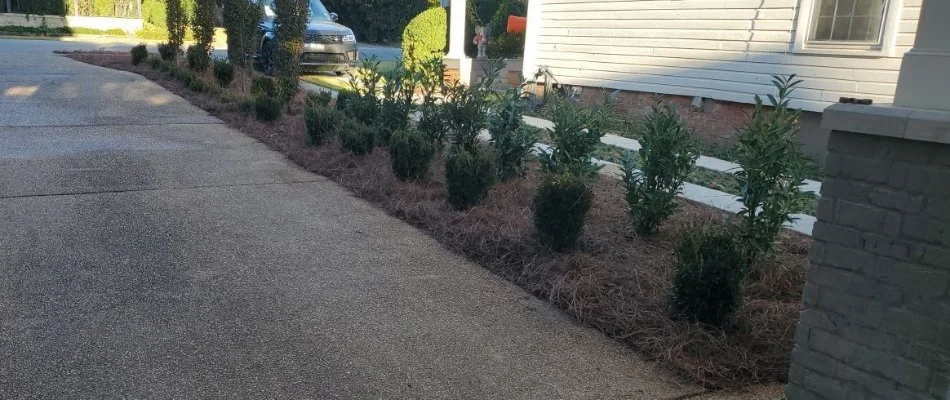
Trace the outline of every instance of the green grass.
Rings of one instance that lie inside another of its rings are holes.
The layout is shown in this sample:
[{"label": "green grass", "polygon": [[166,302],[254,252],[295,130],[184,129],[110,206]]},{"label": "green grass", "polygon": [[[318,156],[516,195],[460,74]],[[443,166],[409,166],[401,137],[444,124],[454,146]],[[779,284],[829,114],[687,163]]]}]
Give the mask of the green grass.
[{"label": "green grass", "polygon": [[300,79],[307,82],[333,90],[338,91],[350,90],[351,87],[348,81],[332,75],[318,74],[308,74],[306,75],[301,75]]}]

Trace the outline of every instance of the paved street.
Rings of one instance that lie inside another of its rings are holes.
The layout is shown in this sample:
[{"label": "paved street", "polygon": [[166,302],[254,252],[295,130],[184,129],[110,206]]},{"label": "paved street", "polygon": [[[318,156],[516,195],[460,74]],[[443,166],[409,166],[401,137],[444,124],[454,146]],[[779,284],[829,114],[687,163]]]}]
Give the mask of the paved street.
[{"label": "paved street", "polygon": [[297,168],[276,153],[140,76],[86,65],[50,53],[54,49],[115,48],[127,45],[0,39],[0,399],[37,398],[513,398],[666,399],[697,391],[671,382],[669,375],[602,334],[578,325],[556,309],[447,250],[421,232],[362,201],[330,181]]}]

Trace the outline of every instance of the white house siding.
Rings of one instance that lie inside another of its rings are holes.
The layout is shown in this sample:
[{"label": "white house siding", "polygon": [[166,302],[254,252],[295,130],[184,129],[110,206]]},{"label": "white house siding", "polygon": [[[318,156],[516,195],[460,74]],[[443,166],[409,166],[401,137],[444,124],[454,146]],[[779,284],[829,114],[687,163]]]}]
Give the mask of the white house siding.
[{"label": "white house siding", "polygon": [[795,106],[806,110],[819,112],[843,96],[873,99],[877,103],[892,103],[902,55],[913,46],[921,0],[903,0],[900,7],[899,26],[890,57],[833,56],[795,53],[792,49],[800,0],[531,0],[540,2],[540,26],[538,33],[534,57],[526,53],[526,58],[551,69],[558,81],[565,84],[687,96],[696,96],[750,104],[754,94],[772,93],[771,74],[797,74],[805,81],[795,93]]}]

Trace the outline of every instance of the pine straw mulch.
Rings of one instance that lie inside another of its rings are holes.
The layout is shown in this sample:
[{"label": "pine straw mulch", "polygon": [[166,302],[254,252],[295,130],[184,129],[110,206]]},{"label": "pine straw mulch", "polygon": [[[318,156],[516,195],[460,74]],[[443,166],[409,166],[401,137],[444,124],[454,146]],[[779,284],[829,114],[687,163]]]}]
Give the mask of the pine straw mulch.
[{"label": "pine straw mulch", "polygon": [[445,201],[443,160],[436,159],[424,182],[402,183],[391,174],[387,152],[380,150],[363,157],[343,153],[335,140],[323,147],[308,147],[301,110],[302,95],[298,96],[291,115],[286,115],[277,123],[263,123],[241,113],[234,104],[223,104],[216,97],[187,90],[182,83],[144,64],[132,67],[128,53],[72,53],[67,56],[87,63],[140,74],[188,100],[311,171],[330,178],[397,217],[421,229],[451,249],[562,308],[581,321],[631,346],[649,358],[663,363],[682,376],[710,388],[736,389],[755,384],[785,382],[800,303],[810,237],[784,230],[775,262],[761,275],[749,280],[745,287],[745,302],[734,326],[719,331],[670,316],[669,296],[675,240],[683,229],[703,224],[716,224],[724,221],[720,210],[680,199],[681,209],[652,237],[640,237],[631,230],[622,188],[617,180],[603,176],[592,187],[595,196],[581,243],[574,252],[556,253],[540,245],[533,233],[530,205],[537,181],[536,171],[522,179],[496,185],[482,204],[466,212],[456,212]]}]

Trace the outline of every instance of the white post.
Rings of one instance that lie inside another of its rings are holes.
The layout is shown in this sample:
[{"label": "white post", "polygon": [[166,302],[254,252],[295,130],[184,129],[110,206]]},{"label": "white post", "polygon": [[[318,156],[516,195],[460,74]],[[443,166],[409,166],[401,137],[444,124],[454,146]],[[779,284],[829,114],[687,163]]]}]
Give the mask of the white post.
[{"label": "white post", "polygon": [[467,9],[466,0],[451,0],[449,20],[450,29],[449,42],[449,51],[445,58],[460,59],[466,58],[464,50],[465,44],[465,28]]},{"label": "white post", "polygon": [[950,111],[950,60],[950,0],[923,0],[919,19],[914,47],[904,55],[893,105],[903,107]]},{"label": "white post", "polygon": [[522,75],[527,78],[531,77],[536,73],[538,68],[537,61],[537,51],[542,19],[541,8],[541,0],[529,0],[527,11],[527,23],[525,35],[525,48],[524,53]]}]

